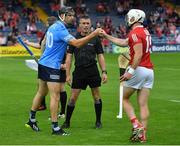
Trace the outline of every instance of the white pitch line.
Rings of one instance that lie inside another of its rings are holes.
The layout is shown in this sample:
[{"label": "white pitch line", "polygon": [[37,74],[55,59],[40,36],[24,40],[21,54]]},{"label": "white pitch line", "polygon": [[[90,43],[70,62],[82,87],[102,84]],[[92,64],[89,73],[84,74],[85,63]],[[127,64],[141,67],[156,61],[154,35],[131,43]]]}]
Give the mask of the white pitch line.
[{"label": "white pitch line", "polygon": [[172,102],[180,103],[180,100],[168,100]]}]

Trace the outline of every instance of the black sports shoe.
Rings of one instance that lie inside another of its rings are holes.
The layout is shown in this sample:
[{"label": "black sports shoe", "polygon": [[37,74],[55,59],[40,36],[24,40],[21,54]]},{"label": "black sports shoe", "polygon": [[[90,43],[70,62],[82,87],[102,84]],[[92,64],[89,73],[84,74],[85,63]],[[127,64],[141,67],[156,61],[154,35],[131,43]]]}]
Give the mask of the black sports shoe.
[{"label": "black sports shoe", "polygon": [[65,121],[62,125],[61,128],[70,128],[70,123]]},{"label": "black sports shoe", "polygon": [[34,131],[39,132],[40,130],[38,126],[37,127],[37,122],[31,122],[30,120],[24,125],[28,128],[30,128],[31,127]]},{"label": "black sports shoe", "polygon": [[56,131],[52,130],[52,135],[56,135],[67,136],[71,134],[65,132],[64,130],[60,128],[58,131]]},{"label": "black sports shoe", "polygon": [[98,129],[102,128],[102,123],[100,122],[96,122],[95,125],[96,129]]}]

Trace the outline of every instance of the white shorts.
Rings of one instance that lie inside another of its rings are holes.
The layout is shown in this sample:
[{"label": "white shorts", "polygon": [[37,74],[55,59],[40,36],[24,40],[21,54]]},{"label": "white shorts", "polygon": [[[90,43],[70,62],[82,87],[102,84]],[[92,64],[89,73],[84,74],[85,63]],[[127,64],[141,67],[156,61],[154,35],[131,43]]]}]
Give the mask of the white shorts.
[{"label": "white shorts", "polygon": [[142,67],[138,66],[135,70],[135,71],[132,77],[128,80],[124,82],[124,86],[126,87],[130,87],[136,89],[148,88],[152,89],[154,80],[154,71],[151,69],[145,68],[147,67]]}]

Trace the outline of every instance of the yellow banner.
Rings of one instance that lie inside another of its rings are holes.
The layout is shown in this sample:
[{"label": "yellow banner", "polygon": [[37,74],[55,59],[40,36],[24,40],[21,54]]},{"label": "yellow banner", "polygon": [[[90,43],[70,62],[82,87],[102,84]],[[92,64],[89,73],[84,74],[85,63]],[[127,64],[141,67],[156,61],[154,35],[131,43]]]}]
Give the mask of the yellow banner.
[{"label": "yellow banner", "polygon": [[[24,49],[21,45],[17,45],[15,46],[0,46],[0,57],[4,57],[15,56],[30,56],[30,54],[26,51],[25,47]],[[32,51],[35,56],[39,56],[41,55],[41,51],[40,49],[32,48],[34,47],[29,47],[31,51]]]}]

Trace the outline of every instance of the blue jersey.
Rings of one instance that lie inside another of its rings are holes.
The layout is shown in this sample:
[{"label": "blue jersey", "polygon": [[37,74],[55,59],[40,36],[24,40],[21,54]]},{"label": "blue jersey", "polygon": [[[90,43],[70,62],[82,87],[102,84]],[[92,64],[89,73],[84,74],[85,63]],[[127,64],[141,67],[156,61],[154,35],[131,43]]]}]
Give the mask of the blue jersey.
[{"label": "blue jersey", "polygon": [[74,39],[74,37],[70,34],[65,26],[62,22],[58,21],[51,26],[50,26],[46,34],[46,42],[45,49],[41,57],[40,56],[39,64],[40,64],[47,67],[55,69],[60,69],[61,63],[65,54],[67,48],[68,42],[72,39]]}]

